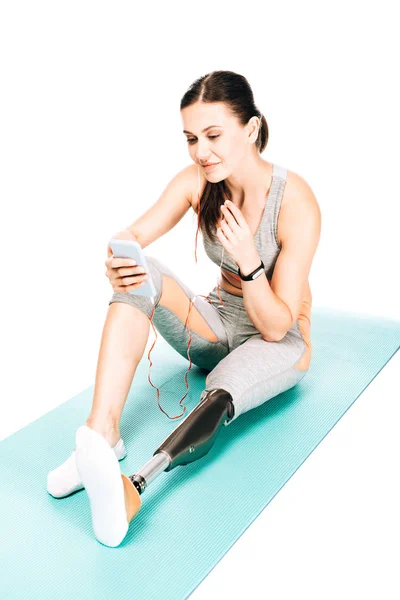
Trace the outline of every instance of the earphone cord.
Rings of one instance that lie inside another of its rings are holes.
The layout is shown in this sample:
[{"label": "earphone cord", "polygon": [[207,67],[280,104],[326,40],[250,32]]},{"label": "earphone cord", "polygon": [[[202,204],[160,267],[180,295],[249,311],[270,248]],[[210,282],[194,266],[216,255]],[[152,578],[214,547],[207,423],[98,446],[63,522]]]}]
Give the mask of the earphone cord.
[{"label": "earphone cord", "polygon": [[[150,378],[150,370],[153,363],[150,358],[150,354],[153,349],[157,339],[157,333],[153,323],[153,318],[156,306],[153,297],[149,297],[153,305],[153,309],[150,318],[150,322],[153,328],[156,338],[148,353],[148,359],[150,363],[149,367],[148,380],[152,386],[157,389],[157,401],[160,409],[166,416],[172,420],[181,418],[187,409],[186,405],[183,406],[183,412],[179,415],[171,418],[163,409],[160,404],[160,391],[158,387],[153,384]],[[189,366],[184,376],[185,383],[187,391],[186,392],[179,402],[180,405],[188,393],[188,387],[187,375],[192,367],[192,362],[189,351],[192,337],[188,323],[190,312],[194,304],[194,301],[196,297],[200,296],[204,298],[212,305],[212,302],[208,295],[196,294],[190,300],[189,311],[185,323],[189,338],[187,355],[189,360]],[[198,207],[197,229],[195,239],[195,248],[194,252],[196,267],[197,265],[197,238],[200,226],[200,198],[199,196]],[[219,309],[225,308],[225,303],[220,294],[220,289],[219,278],[217,279],[217,286],[218,296],[221,304],[216,307]],[[222,245],[222,254],[220,268],[221,270],[224,257],[224,248]]]}]

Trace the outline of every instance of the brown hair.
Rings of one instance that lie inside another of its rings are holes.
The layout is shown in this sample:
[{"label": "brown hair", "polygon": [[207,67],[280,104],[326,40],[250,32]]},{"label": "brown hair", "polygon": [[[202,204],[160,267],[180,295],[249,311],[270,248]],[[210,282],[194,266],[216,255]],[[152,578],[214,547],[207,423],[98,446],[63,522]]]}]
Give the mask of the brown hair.
[{"label": "brown hair", "polygon": [[[247,80],[244,76],[231,71],[214,71],[195,80],[181,99],[180,110],[199,101],[205,103],[222,102],[226,104],[228,109],[238,120],[241,125],[245,126],[252,116],[259,116],[261,120],[261,128],[256,142],[256,146],[261,154],[267,146],[269,133],[267,121],[255,104],[252,90]],[[209,238],[213,239],[216,233],[216,228],[220,215],[220,206],[226,198],[231,199],[231,194],[224,180],[216,183],[207,182],[198,204],[198,222],[196,236],[196,247],[197,245],[197,236],[199,228],[206,233]]]}]

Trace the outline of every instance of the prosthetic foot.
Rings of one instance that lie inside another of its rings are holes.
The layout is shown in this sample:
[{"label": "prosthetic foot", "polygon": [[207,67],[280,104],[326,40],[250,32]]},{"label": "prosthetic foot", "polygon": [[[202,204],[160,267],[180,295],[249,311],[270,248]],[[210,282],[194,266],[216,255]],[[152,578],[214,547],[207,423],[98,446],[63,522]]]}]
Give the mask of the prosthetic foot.
[{"label": "prosthetic foot", "polygon": [[160,473],[164,471],[168,472],[177,466],[193,462],[206,455],[212,447],[224,421],[230,421],[234,415],[234,407],[230,393],[222,389],[216,389],[207,393],[203,399],[162,443],[148,462],[133,475],[128,478],[140,496],[144,491],[150,482]]}]

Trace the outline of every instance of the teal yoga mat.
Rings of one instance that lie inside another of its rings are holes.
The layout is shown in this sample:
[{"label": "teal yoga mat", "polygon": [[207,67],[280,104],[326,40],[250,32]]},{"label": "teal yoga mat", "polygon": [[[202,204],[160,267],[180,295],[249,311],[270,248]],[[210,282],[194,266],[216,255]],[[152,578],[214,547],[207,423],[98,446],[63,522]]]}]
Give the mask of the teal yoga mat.
[{"label": "teal yoga mat", "polygon": [[[354,402],[400,347],[400,321],[313,307],[311,339],[314,347],[311,370],[297,386],[244,414],[228,427],[222,429],[211,451],[199,461],[160,474],[142,495],[143,506],[131,524],[127,536],[118,548],[109,548],[97,542],[92,531],[89,502],[85,489],[63,499],[54,499],[46,492],[46,474],[68,457],[75,445],[75,431],[86,419],[91,406],[93,385],[0,443],[0,597],[6,599],[137,599],[178,600],[188,597],[256,518]],[[156,391],[147,380],[149,364],[146,352],[138,366],[123,415],[121,431],[129,455],[120,463],[122,473],[132,474],[150,458],[155,450],[181,420],[169,420],[158,408]],[[178,403],[186,391],[183,377],[189,363],[159,337],[152,353],[151,381],[161,390],[160,404],[171,417],[182,413]],[[189,393],[184,401],[190,411],[198,403],[207,372],[194,365],[188,375]]]}]

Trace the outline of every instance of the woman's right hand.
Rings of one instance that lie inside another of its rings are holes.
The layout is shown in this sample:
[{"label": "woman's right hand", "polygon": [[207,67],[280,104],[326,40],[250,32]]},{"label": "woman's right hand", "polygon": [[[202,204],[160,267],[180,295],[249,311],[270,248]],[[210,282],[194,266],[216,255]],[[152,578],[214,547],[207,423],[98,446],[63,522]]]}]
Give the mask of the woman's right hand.
[{"label": "woman's right hand", "polygon": [[[145,272],[144,268],[137,266],[135,259],[125,258],[117,258],[113,256],[112,249],[108,246],[107,251],[108,257],[105,263],[107,268],[105,273],[109,280],[115,292],[128,292],[141,286],[143,282],[147,280],[148,276]],[[136,236],[128,229],[115,233],[110,239],[137,240]]]}]

